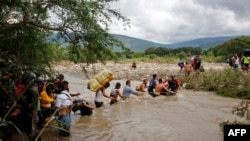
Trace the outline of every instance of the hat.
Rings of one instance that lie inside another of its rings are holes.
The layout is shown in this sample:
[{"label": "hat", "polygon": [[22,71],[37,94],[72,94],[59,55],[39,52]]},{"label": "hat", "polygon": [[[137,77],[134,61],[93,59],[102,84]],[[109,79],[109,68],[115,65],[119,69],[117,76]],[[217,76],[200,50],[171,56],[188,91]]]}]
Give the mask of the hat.
[{"label": "hat", "polygon": [[61,80],[61,81],[64,80],[64,75],[63,74],[59,74],[55,76]]}]

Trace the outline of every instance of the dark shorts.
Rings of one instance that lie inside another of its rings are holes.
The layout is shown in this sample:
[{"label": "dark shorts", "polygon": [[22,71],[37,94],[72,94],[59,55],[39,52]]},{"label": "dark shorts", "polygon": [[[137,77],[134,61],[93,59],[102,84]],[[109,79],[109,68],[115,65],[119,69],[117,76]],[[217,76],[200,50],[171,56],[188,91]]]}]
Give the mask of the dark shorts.
[{"label": "dark shorts", "polygon": [[238,64],[234,64],[233,68],[235,69],[233,70],[238,70],[239,67]]},{"label": "dark shorts", "polygon": [[111,100],[110,102],[110,106],[111,105],[117,102],[116,100]]},{"label": "dark shorts", "polygon": [[160,96],[158,95],[157,95],[153,92],[149,92],[149,94],[153,97]]},{"label": "dark shorts", "polygon": [[103,104],[103,102],[97,102],[95,101],[96,108],[98,108],[102,106]]}]

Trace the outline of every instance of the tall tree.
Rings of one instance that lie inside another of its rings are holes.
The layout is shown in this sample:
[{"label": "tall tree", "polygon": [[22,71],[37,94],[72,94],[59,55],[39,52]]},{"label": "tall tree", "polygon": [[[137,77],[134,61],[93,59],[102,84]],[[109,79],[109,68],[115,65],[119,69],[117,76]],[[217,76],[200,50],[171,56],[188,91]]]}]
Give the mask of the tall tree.
[{"label": "tall tree", "polygon": [[[106,56],[114,56],[112,50],[114,46],[125,48],[121,42],[108,33],[112,17],[115,17],[123,22],[125,26],[129,24],[129,19],[121,15],[119,11],[110,7],[109,3],[116,1],[114,0],[46,0],[0,0],[0,8],[1,12],[0,17],[0,34],[5,38],[1,38],[0,42],[4,42],[3,45],[9,48],[9,42],[12,42],[13,38],[10,38],[4,33],[13,33],[12,37],[14,37],[18,33],[31,35],[26,32],[28,27],[29,27],[44,35],[53,32],[57,32],[59,36],[63,37],[71,43],[70,48],[75,57],[71,57],[74,61],[78,61],[80,57],[78,52],[82,52],[85,56],[85,61],[90,63],[98,61],[104,61],[109,58]],[[11,48],[19,48],[20,46],[15,45]],[[22,41],[22,37],[17,40]],[[36,37],[36,34],[32,35]]]},{"label": "tall tree", "polygon": [[[115,57],[112,50],[115,45],[124,49],[125,48],[121,42],[108,33],[112,17],[116,17],[117,19],[122,21],[125,25],[129,25],[129,20],[121,14],[118,10],[113,9],[108,5],[115,0],[0,0],[0,84],[0,123],[5,122],[10,123],[6,117],[12,109],[16,102],[23,98],[21,94],[16,92],[16,86],[21,82],[18,80],[28,81],[32,81],[35,79],[33,73],[41,73],[49,76],[53,71],[50,64],[53,58],[53,52],[50,47],[50,42],[47,38],[50,34],[55,32],[69,42],[69,46],[72,60],[76,62],[81,61],[81,57],[86,63],[93,63],[99,61],[105,62],[110,57]],[[28,109],[24,105],[21,109]],[[25,93],[26,89],[25,87],[22,92]]]}]

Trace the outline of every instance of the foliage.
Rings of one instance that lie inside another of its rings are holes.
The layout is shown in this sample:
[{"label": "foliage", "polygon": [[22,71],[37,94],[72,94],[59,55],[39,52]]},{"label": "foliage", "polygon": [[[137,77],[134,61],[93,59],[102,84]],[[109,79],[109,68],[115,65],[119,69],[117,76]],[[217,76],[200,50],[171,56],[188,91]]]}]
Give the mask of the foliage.
[{"label": "foliage", "polygon": [[239,71],[235,71],[229,68],[222,71],[210,70],[206,70],[205,72],[201,73],[198,74],[194,73],[187,77],[183,75],[181,75],[180,80],[181,78],[181,82],[185,83],[187,89],[193,89],[200,90],[213,91],[217,93],[219,95],[238,98],[250,99],[250,78],[245,76],[247,75]]},{"label": "foliage", "polygon": [[236,116],[242,117],[246,119],[246,121],[237,121],[239,120],[231,121],[222,121],[219,125],[223,131],[224,124],[225,125],[229,125],[250,124],[250,111],[249,106],[250,100],[249,102],[250,96],[250,79],[247,74],[244,73],[240,71],[235,71],[230,68],[227,68],[222,71],[208,70],[202,73],[198,72],[193,73],[189,76],[188,77],[184,75],[185,74],[180,75],[180,79],[183,85],[186,89],[201,90],[211,91],[215,92],[219,95],[229,97],[231,97],[245,99],[247,100],[244,100],[235,107],[233,107],[232,113],[238,115]]},{"label": "foliage", "polygon": [[246,49],[250,48],[250,39],[249,37],[241,36],[242,37],[235,38],[228,41],[222,44],[208,50],[207,50],[205,54],[207,55],[212,54],[217,57],[217,56],[221,56],[221,60],[219,61],[223,61],[227,59],[232,57],[235,54],[239,54],[237,55],[242,56],[243,54],[244,49]]},{"label": "foliage", "polygon": [[202,54],[202,49],[200,48],[186,47],[174,49],[166,48],[162,47],[158,47],[156,48],[152,47],[150,48],[149,48],[144,51],[145,55],[147,55],[154,54],[161,57],[166,56],[170,57],[172,56],[176,56],[176,55],[183,59],[187,56],[194,55],[198,55]]},{"label": "foliage", "polygon": [[[48,0],[44,1],[34,0],[0,0],[0,74],[0,119],[4,122],[8,122],[8,117],[13,113],[9,113],[11,105],[15,102],[19,103],[25,98],[22,94],[27,90],[28,86],[26,85],[22,93],[17,96],[16,87],[27,81],[33,82],[36,76],[53,77],[55,73],[51,65],[51,62],[58,59],[68,59],[77,63],[79,62],[92,63],[99,61],[103,63],[107,60],[113,59],[117,57],[112,51],[113,47],[119,47],[122,49],[126,49],[124,45],[118,40],[108,33],[110,24],[113,18],[115,18],[123,22],[124,26],[129,25],[129,19],[121,15],[119,11],[109,6],[109,3],[114,1],[112,0],[104,0],[100,1],[94,0],[83,1],[75,0]],[[47,40],[47,37],[55,32],[58,33],[58,37],[63,37],[69,44],[65,46],[62,46],[53,41]],[[32,79],[26,79],[23,74],[29,74],[33,76]],[[21,105],[21,109],[26,109],[28,108]],[[32,113],[25,113],[26,115],[30,115]]]},{"label": "foliage", "polygon": [[[93,0],[89,1],[67,0],[53,1],[55,0],[41,1],[4,1],[1,3],[0,26],[0,33],[13,33],[12,36],[1,36],[2,41],[2,45],[9,49],[16,49],[21,47],[16,45],[12,45],[13,48],[9,48],[9,41],[16,37],[17,34],[23,37],[15,39],[22,43],[24,34],[31,43],[35,43],[30,35],[38,35],[33,32],[35,31],[45,38],[44,34],[48,35],[49,31],[57,32],[59,36],[65,38],[70,44],[68,48],[73,55],[69,58],[74,62],[83,61],[87,63],[92,63],[98,61],[104,62],[108,59],[114,57],[112,50],[114,46],[125,49],[124,45],[118,40],[108,33],[109,28],[109,24],[111,22],[111,17],[115,17],[123,22],[126,27],[129,23],[129,19],[121,15],[121,14],[118,10],[110,8],[109,4],[113,0],[97,1]],[[84,60],[80,55],[85,55]],[[36,44],[41,43],[42,40]],[[23,43],[22,45],[26,47]]]}]

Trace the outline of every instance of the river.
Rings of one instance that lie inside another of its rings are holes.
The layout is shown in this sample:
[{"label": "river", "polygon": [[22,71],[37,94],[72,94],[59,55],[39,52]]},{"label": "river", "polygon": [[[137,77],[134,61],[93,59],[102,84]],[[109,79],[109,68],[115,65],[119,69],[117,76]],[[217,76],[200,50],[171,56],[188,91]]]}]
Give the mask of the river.
[{"label": "river", "polygon": [[[132,96],[125,101],[109,106],[109,99],[105,99],[105,103],[103,107],[93,110],[93,115],[89,116],[81,116],[77,114],[75,116],[72,112],[72,118],[71,137],[60,137],[59,141],[135,141],[152,141],[150,140],[159,141],[223,141],[223,134],[219,127],[219,123],[227,120],[232,121],[239,118],[231,113],[232,107],[236,106],[240,100],[218,96],[213,93],[201,91],[195,91],[182,89],[176,96],[161,96],[154,98],[146,94],[141,96]],[[70,82],[70,92],[80,92],[81,96],[74,99],[80,99],[84,98],[88,101],[93,103],[95,94],[87,89],[87,80],[84,80],[80,74],[66,74],[64,78]],[[121,82],[123,88],[125,84],[125,80],[113,80],[111,83],[111,87],[107,89],[108,94],[113,87],[114,87],[116,82]],[[135,87],[140,81],[132,81],[132,87]]]}]

